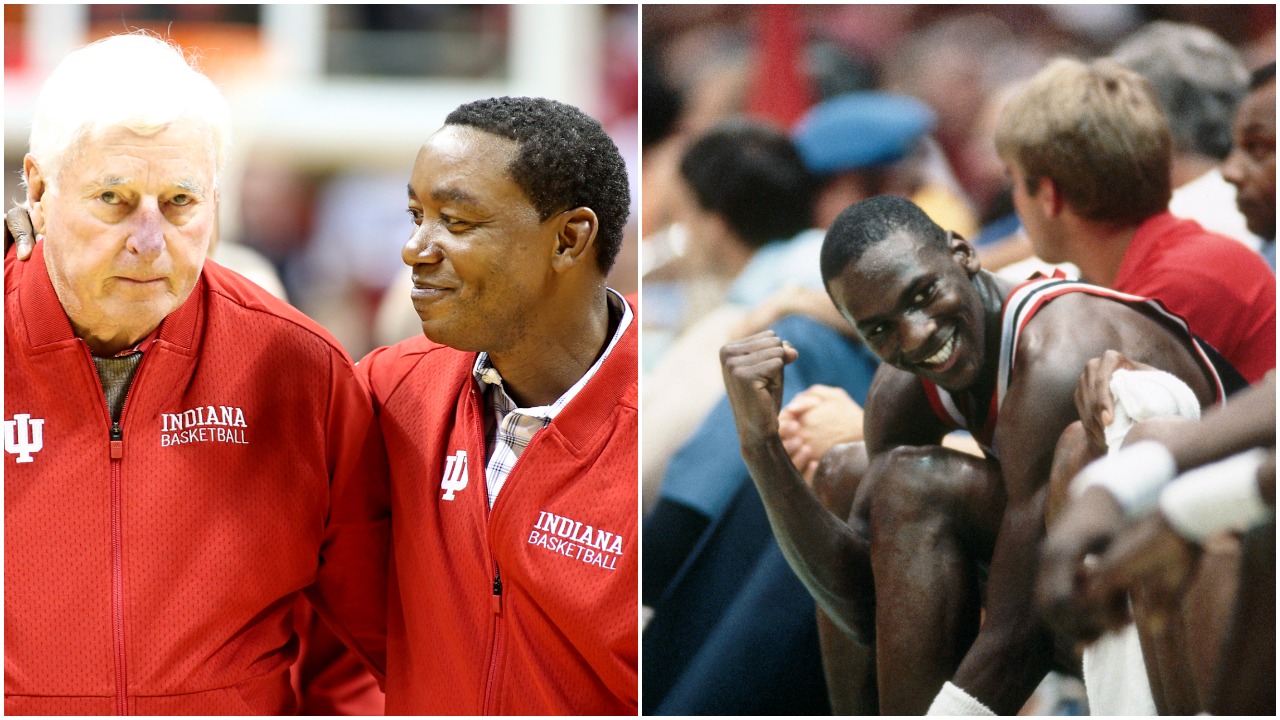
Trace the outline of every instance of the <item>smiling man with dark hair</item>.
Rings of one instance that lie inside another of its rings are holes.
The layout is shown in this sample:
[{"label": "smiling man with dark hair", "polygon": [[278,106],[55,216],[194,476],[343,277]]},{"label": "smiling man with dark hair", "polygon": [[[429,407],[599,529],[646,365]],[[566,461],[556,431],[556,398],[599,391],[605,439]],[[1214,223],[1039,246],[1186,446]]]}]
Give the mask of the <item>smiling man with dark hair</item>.
[{"label": "smiling man with dark hair", "polygon": [[[1179,319],[1153,303],[1081,283],[1049,278],[1015,286],[982,270],[973,247],[957,234],[944,232],[908,200],[883,195],[852,206],[837,218],[824,243],[821,269],[830,295],[845,318],[883,362],[868,396],[865,420],[867,462],[844,481],[858,485],[849,522],[825,510],[792,464],[777,432],[784,366],[798,357],[791,346],[768,331],[727,345],[721,352],[725,380],[745,458],[785,556],[823,609],[860,643],[875,643],[880,709],[885,714],[932,712],[940,714],[1015,713],[1054,663],[1055,639],[1031,610],[1036,555],[1043,533],[1047,486],[1057,438],[1076,415],[1073,394],[1085,364],[1108,348],[1128,348],[1187,382],[1201,405],[1220,395],[1217,376]],[[987,457],[979,458],[940,447],[942,436],[956,428],[972,431]]]},{"label": "smiling man with dark hair", "polygon": [[410,178],[408,208],[415,225],[402,257],[413,269],[412,300],[426,335],[375,351],[359,364],[371,385],[392,468],[393,556],[388,636],[387,712],[394,714],[634,714],[637,709],[637,331],[634,309],[605,283],[630,206],[622,157],[598,123],[575,108],[542,98],[499,98],[463,105],[421,147]]}]

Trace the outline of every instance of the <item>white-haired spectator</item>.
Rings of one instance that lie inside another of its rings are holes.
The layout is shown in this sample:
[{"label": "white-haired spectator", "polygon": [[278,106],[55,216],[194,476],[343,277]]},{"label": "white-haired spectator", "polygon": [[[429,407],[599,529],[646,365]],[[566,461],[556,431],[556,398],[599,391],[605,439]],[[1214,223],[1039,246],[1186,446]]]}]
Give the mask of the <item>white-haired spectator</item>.
[{"label": "white-haired spectator", "polygon": [[1169,123],[1172,146],[1171,178],[1174,189],[1169,208],[1174,215],[1195,220],[1207,229],[1235,238],[1258,250],[1262,240],[1249,230],[1244,217],[1235,207],[1235,188],[1223,179],[1220,165],[1231,149],[1231,123],[1237,107],[1246,92],[1249,75],[1237,50],[1212,32],[1199,26],[1160,21],[1149,24],[1117,45],[1111,57],[1142,75],[1152,86]]}]

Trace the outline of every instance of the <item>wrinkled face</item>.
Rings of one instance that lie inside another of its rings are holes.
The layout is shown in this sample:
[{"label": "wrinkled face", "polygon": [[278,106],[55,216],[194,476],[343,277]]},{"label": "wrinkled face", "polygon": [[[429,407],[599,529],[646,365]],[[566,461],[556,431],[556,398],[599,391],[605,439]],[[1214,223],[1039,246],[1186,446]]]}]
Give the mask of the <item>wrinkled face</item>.
[{"label": "wrinkled face", "polygon": [[1276,179],[1275,168],[1276,130],[1275,83],[1273,82],[1250,93],[1240,105],[1234,122],[1233,133],[1234,146],[1222,169],[1223,177],[1237,187],[1237,205],[1246,218],[1250,231],[1270,240],[1276,238]]},{"label": "wrinkled face", "polygon": [[1037,200],[1037,196],[1028,191],[1025,175],[1016,162],[1008,162],[1006,168],[1012,187],[1012,198],[1015,210],[1037,257],[1044,261],[1054,263],[1067,261],[1051,241],[1052,236],[1044,208]]},{"label": "wrinkled face", "polygon": [[951,391],[963,391],[975,383],[984,360],[984,307],[972,279],[979,266],[969,243],[953,236],[949,237],[950,253],[916,240],[901,230],[869,248],[829,284],[840,311],[877,356],[890,365],[928,379]]},{"label": "wrinkled face", "polygon": [[545,299],[557,243],[554,216],[545,222],[507,170],[518,151],[516,142],[470,127],[449,125],[434,134],[419,151],[410,179],[408,208],[416,227],[402,251],[403,260],[413,268],[412,300],[427,338],[460,350],[499,352],[519,342],[547,309]]},{"label": "wrinkled face", "polygon": [[208,128],[191,122],[177,122],[148,138],[121,127],[98,130],[70,148],[55,184],[38,199],[44,223],[45,261],[55,290],[78,334],[140,340],[188,298],[197,280],[207,254],[216,215],[213,152]]}]

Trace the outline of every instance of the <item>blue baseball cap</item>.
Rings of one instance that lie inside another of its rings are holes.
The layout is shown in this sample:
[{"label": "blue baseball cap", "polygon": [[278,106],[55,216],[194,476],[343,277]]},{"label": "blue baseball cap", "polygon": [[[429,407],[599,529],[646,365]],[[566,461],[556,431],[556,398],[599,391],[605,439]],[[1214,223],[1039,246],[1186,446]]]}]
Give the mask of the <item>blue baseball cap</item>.
[{"label": "blue baseball cap", "polygon": [[807,168],[816,175],[873,167],[894,163],[909,154],[919,139],[931,131],[936,124],[936,115],[924,102],[908,96],[878,92],[859,92],[833,98],[814,106],[793,128],[792,137]]}]

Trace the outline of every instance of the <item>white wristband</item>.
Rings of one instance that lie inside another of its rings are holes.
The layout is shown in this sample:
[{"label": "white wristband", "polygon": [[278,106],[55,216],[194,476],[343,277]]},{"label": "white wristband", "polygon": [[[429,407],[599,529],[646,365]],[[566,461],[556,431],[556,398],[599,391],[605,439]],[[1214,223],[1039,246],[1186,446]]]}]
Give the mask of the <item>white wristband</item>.
[{"label": "white wristband", "polygon": [[994,712],[979,701],[948,680],[931,705],[926,714],[936,716],[942,715],[951,716],[995,716]]},{"label": "white wristband", "polygon": [[1229,530],[1244,530],[1274,515],[1274,509],[1266,505],[1260,494],[1257,477],[1259,467],[1267,455],[1264,449],[1254,449],[1211,464],[1205,465],[1183,474],[1160,494],[1159,505],[1170,525],[1187,539],[1198,542],[1217,532]]},{"label": "white wristband", "polygon": [[1165,446],[1154,441],[1143,441],[1123,448],[1117,452],[1094,461],[1084,468],[1071,483],[1070,490],[1072,496],[1077,497],[1090,487],[1098,486],[1112,493],[1129,518],[1142,514],[1154,507],[1162,487],[1175,477],[1176,467],[1173,456]]}]

